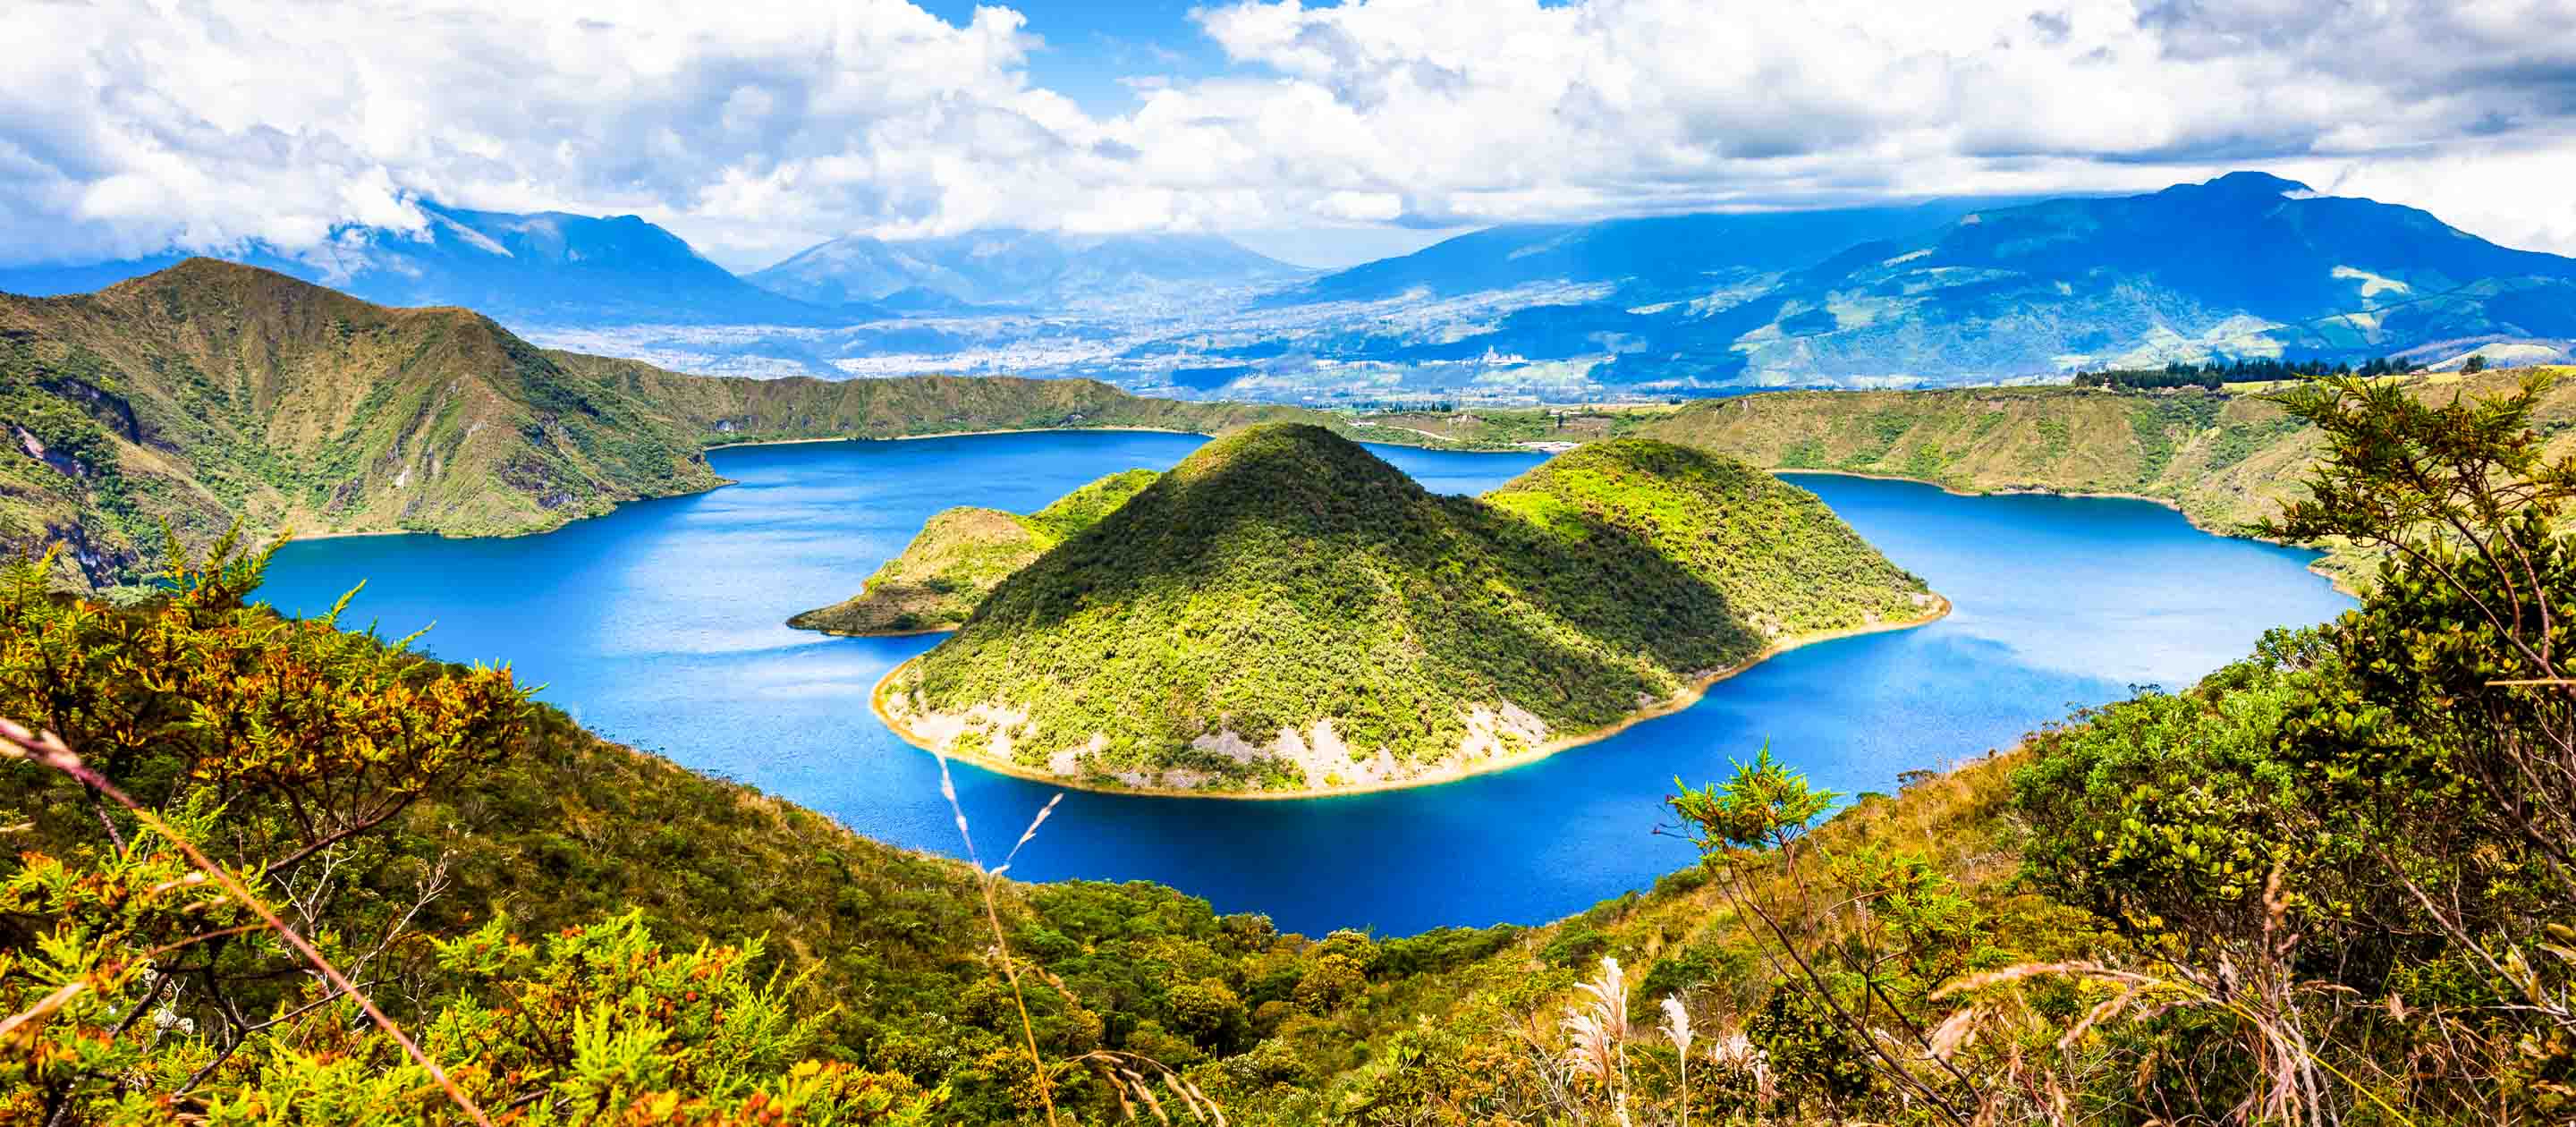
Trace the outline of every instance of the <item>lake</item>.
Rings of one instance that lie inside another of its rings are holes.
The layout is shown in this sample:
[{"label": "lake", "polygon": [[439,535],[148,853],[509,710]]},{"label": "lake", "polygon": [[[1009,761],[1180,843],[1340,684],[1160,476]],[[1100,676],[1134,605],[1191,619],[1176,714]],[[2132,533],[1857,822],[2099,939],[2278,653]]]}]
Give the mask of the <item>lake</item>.
[{"label": "lake", "polygon": [[[2183,686],[2248,650],[2266,627],[2320,623],[2353,604],[2304,568],[2309,553],[2197,532],[2177,512],[2141,501],[2030,496],[1960,497],[1912,483],[1794,474],[1887,555],[1954,601],[1954,614],[1928,627],[1795,649],[1717,686],[1695,707],[1521,768],[1428,788],[1315,800],[1252,802],[1071,793],[1011,871],[1019,879],[1151,879],[1310,934],[1345,926],[1403,935],[1439,926],[1542,922],[1578,911],[1692,862],[1686,843],[1653,833],[1674,780],[1711,781],[1764,745],[1835,791],[1889,790],[1898,772],[1984,754],[2077,707],[2122,698],[2136,685]],[[1073,432],[733,448],[709,454],[717,470],[741,483],[702,495],[645,502],[541,536],[463,541],[420,536],[358,537],[292,543],[277,555],[263,597],[291,613],[319,612],[360,579],[368,584],[343,621],[396,636],[433,626],[418,646],[446,659],[501,661],[594,731],[831,814],[865,836],[962,856],[933,758],[891,736],[869,713],[868,692],[886,671],[939,638],[838,639],[785,628],[789,614],[846,598],[936,510],[963,503],[1030,512],[1089,479],[1129,467],[1169,468],[1203,440],[1177,434]],[[988,858],[1009,845],[1054,789],[959,765],[956,786]],[[1438,492],[1479,493],[1537,463],[1539,457],[1379,448],[1374,451]]]}]

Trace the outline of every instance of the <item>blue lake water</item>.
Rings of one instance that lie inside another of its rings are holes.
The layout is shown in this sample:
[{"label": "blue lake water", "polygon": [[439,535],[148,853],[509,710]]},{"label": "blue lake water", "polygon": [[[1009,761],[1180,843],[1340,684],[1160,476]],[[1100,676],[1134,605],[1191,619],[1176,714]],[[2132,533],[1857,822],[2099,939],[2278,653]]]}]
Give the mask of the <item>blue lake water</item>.
[{"label": "blue lake water", "polygon": [[[1012,870],[1016,878],[1152,879],[1311,934],[1346,925],[1400,935],[1442,925],[1540,922],[1580,910],[1691,862],[1685,843],[1652,833],[1673,780],[1710,781],[1763,744],[1837,791],[1888,789],[1897,772],[1981,755],[2078,706],[2122,698],[2133,684],[2184,685],[2245,652],[2266,627],[2323,622],[2351,603],[2304,569],[2307,553],[2196,532],[2175,512],[2146,502],[2029,496],[1959,497],[1913,483],[1796,475],[1884,552],[1954,601],[1954,614],[1926,628],[1840,640],[1789,652],[1718,686],[1696,707],[1518,769],[1428,788],[1320,800],[1256,802],[1071,794]],[[538,537],[473,540],[371,536],[290,544],[275,560],[264,597],[291,613],[320,611],[361,578],[369,582],[347,617],[397,635],[435,625],[419,645],[445,659],[504,661],[592,730],[829,813],[863,834],[902,845],[961,854],[932,758],[889,735],[869,713],[868,692],[885,671],[939,639],[836,639],[785,628],[789,614],[847,597],[937,509],[966,503],[1029,512],[1091,478],[1129,467],[1169,468],[1202,440],[1180,435],[1090,432],[735,448],[710,457],[738,485],[695,496],[642,503]],[[957,788],[986,852],[1009,844],[1054,789],[959,766]],[[1536,464],[1536,457],[1376,450],[1438,492],[1480,492]]]}]

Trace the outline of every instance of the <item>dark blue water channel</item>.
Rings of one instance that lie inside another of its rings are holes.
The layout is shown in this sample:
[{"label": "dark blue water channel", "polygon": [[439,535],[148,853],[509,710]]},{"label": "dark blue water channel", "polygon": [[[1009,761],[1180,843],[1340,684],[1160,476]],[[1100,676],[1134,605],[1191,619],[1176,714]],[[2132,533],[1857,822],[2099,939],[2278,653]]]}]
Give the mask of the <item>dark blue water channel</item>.
[{"label": "dark blue water channel", "polygon": [[[1768,740],[1776,752],[1837,791],[1888,789],[1897,772],[1983,754],[2080,705],[2119,699],[2135,684],[2183,685],[2246,651],[2267,626],[2321,622],[2350,604],[2304,568],[2306,553],[2199,533],[2174,512],[2145,502],[2028,496],[1962,497],[1907,483],[1797,475],[1875,545],[1956,603],[1953,615],[1927,628],[1834,641],[1787,653],[1718,686],[1696,707],[1525,767],[1440,786],[1320,800],[1254,802],[1071,794],[1012,871],[1019,878],[1153,879],[1309,933],[1350,925],[1398,935],[1437,926],[1547,921],[1648,883],[1692,860],[1684,843],[1652,834],[1673,779],[1712,780]],[[1088,432],[736,448],[710,457],[737,485],[695,496],[642,503],[541,536],[471,541],[400,535],[292,543],[277,557],[265,596],[289,612],[317,612],[361,578],[369,583],[348,616],[396,635],[435,625],[419,645],[445,659],[504,661],[592,730],[832,814],[860,833],[906,846],[961,853],[932,758],[890,736],[871,716],[867,694],[884,671],[938,639],[833,639],[784,627],[789,614],[848,596],[937,509],[966,503],[1028,512],[1093,477],[1128,467],[1170,467],[1201,441],[1178,435]],[[957,789],[983,844],[1006,846],[1053,789],[960,766]],[[1481,492],[1529,467],[1536,457],[1376,450],[1438,492]]]}]

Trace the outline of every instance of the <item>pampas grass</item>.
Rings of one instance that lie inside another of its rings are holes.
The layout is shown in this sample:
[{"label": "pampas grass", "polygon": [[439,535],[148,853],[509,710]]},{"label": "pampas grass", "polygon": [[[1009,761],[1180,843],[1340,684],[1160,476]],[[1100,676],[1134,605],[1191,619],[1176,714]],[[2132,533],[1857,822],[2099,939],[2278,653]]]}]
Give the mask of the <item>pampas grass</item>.
[{"label": "pampas grass", "polygon": [[[1039,1050],[1021,982],[1021,968],[1009,951],[1006,933],[999,916],[997,889],[999,882],[1064,797],[1060,790],[1040,808],[999,865],[985,869],[974,844],[970,823],[958,798],[947,755],[934,752],[940,767],[940,793],[950,806],[970,863],[975,870],[996,957],[1000,960],[1022,1028],[1024,1045],[1049,1127],[1059,1124],[1050,1069]],[[1172,1122],[1162,1099],[1153,1092],[1158,1080],[1193,1120],[1228,1127],[1218,1102],[1169,1066],[1139,1053],[1101,1048],[1065,1063],[1088,1067],[1106,1080],[1126,1119],[1138,1121],[1140,1105],[1160,1123]],[[1033,963],[1029,969],[1069,1002],[1080,1002],[1061,979]]]},{"label": "pampas grass", "polygon": [[1580,1074],[1590,1075],[1610,1089],[1618,1122],[1624,1127],[1630,1122],[1627,1110],[1627,1082],[1624,1044],[1631,1030],[1627,1019],[1628,989],[1621,965],[1615,957],[1603,957],[1597,978],[1577,985],[1585,999],[1570,1004],[1560,1024],[1569,1038],[1568,1060]]}]

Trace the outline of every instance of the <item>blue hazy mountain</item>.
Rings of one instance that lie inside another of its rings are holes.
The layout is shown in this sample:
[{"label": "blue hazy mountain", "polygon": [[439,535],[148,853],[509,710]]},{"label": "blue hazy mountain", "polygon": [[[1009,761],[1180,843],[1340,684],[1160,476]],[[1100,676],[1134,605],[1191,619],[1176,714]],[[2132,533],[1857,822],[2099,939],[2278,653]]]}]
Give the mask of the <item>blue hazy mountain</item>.
[{"label": "blue hazy mountain", "polygon": [[1414,293],[1443,297],[1545,282],[1617,283],[1629,297],[1683,293],[1735,278],[1809,267],[1854,244],[1910,234],[1947,223],[1981,206],[1981,201],[1942,200],[1917,205],[1776,212],[1704,213],[1615,219],[1583,224],[1516,224],[1489,228],[1448,239],[1420,251],[1331,273],[1272,299],[1274,303],[1388,299]]},{"label": "blue hazy mountain", "polygon": [[1111,305],[1202,294],[1212,290],[1285,282],[1310,272],[1264,256],[1220,236],[1187,234],[1077,235],[1015,229],[993,229],[941,237],[892,241],[853,235],[815,245],[773,266],[746,276],[751,282],[788,297],[822,305],[873,301],[910,291],[925,291],[973,304],[1049,308]]},{"label": "blue hazy mountain", "polygon": [[2484,343],[2514,340],[2564,351],[2576,337],[2576,259],[2498,246],[2451,227],[2420,209],[2318,193],[2294,180],[2244,172],[2142,195],[1959,206],[1916,227],[1828,245],[1836,234],[1904,222],[1901,213],[1809,213],[1743,229],[1741,216],[1622,221],[1555,232],[1502,228],[1314,281],[1301,294],[1377,295],[1410,287],[1452,294],[1546,278],[1617,283],[1604,300],[1519,308],[1481,331],[1407,340],[1367,331],[1307,343],[1312,355],[1421,362],[1505,355],[1538,360],[1609,358],[1592,373],[1604,383],[1663,385],[1947,383],[2048,376],[2085,368],[2232,357],[2355,358],[2394,353],[2434,361]]},{"label": "blue hazy mountain", "polygon": [[[509,324],[694,323],[825,323],[862,319],[874,310],[823,309],[755,287],[698,254],[684,239],[637,216],[595,217],[556,212],[525,214],[463,210],[423,203],[418,207],[429,222],[417,232],[351,226],[343,228],[320,248],[291,254],[258,244],[215,255],[323,284],[375,303],[397,306],[450,305],[472,308]],[[0,269],[0,291],[39,295],[87,291],[166,268],[186,255],[161,255],[110,263]]]},{"label": "blue hazy mountain", "polygon": [[1706,326],[1737,333],[1727,346],[1753,367],[1829,378],[1890,373],[2024,375],[2108,364],[2148,364],[2201,355],[2327,357],[2420,353],[2499,339],[2561,341],[2576,336],[2576,259],[2501,247],[2446,225],[2420,209],[2317,193],[2304,184],[2259,173],[2238,173],[2139,196],[2061,200],[1977,211],[1908,237],[1855,246],[1777,286],[1762,324]]}]

